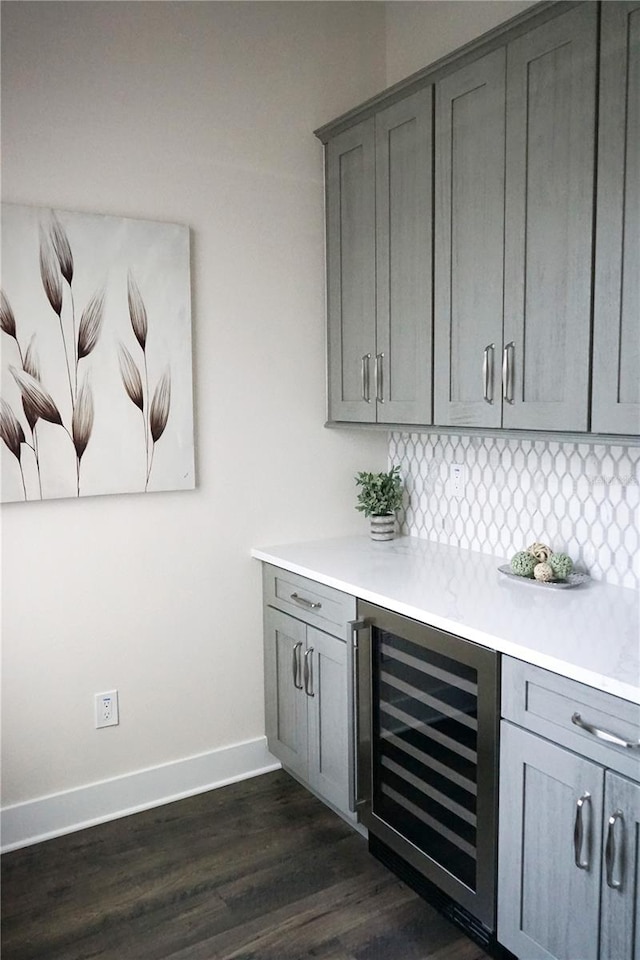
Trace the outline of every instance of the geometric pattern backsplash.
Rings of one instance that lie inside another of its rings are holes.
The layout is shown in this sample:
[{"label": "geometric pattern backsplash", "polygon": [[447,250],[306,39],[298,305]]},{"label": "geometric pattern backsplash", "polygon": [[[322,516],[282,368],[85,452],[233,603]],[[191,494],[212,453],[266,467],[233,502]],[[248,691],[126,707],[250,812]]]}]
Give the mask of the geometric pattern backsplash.
[{"label": "geometric pattern backsplash", "polygon": [[[403,534],[491,554],[509,560],[514,553],[539,540],[573,557],[576,569],[588,572],[592,578],[635,589],[640,588],[640,448],[634,447],[495,437],[393,433],[389,434],[389,465],[399,464],[405,488],[405,502],[397,517]],[[456,493],[450,477],[452,463],[463,466],[463,491]]]}]

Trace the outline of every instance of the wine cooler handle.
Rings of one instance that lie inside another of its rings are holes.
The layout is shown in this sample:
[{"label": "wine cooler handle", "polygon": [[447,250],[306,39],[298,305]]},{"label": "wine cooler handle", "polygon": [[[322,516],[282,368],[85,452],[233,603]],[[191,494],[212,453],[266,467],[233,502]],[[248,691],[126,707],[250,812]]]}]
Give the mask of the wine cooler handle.
[{"label": "wine cooler handle", "polygon": [[365,627],[365,620],[357,619],[349,622],[348,651],[348,698],[349,702],[348,739],[349,773],[348,780],[348,788],[349,810],[355,812],[361,799],[358,788],[360,772],[358,759],[359,737],[359,711],[360,707],[358,683],[358,667],[359,631]]}]

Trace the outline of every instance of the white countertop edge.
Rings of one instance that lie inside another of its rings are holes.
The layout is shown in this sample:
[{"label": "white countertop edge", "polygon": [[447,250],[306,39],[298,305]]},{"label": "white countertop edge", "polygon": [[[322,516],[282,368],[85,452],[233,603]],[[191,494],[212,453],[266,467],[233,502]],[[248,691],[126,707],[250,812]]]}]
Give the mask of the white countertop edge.
[{"label": "white countertop edge", "polygon": [[395,600],[391,597],[361,588],[354,584],[320,572],[313,568],[286,559],[259,548],[253,548],[250,553],[253,558],[268,563],[356,597],[361,600],[382,606],[392,611],[449,632],[480,645],[593,687],[631,702],[640,705],[640,688],[587,670],[560,658],[552,657],[526,647],[483,632],[463,623],[446,618]]}]

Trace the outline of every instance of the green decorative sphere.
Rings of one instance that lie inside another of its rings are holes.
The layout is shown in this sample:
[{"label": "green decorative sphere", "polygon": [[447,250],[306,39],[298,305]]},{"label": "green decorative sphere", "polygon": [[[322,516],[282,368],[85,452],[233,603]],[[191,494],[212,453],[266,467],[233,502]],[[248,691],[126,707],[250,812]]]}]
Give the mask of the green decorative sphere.
[{"label": "green decorative sphere", "polygon": [[561,553],[554,553],[549,557],[548,562],[552,569],[556,578],[564,580],[571,572],[573,568],[573,563],[571,559],[567,554]]},{"label": "green decorative sphere", "polygon": [[539,562],[532,554],[526,551],[520,551],[513,556],[511,560],[511,570],[515,575],[530,578],[532,578],[534,569]]}]

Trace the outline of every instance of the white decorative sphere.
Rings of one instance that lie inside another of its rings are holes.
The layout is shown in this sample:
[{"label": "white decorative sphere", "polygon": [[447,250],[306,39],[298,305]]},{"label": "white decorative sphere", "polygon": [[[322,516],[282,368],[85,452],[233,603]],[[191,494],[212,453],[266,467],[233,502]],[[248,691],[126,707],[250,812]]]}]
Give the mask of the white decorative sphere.
[{"label": "white decorative sphere", "polygon": [[546,562],[552,554],[553,552],[551,548],[543,543],[539,542],[535,542],[528,548],[528,552],[538,559],[541,562]]},{"label": "white decorative sphere", "polygon": [[554,580],[554,573],[552,568],[548,562],[540,562],[535,567],[533,573],[536,580],[543,582],[548,582]]}]

